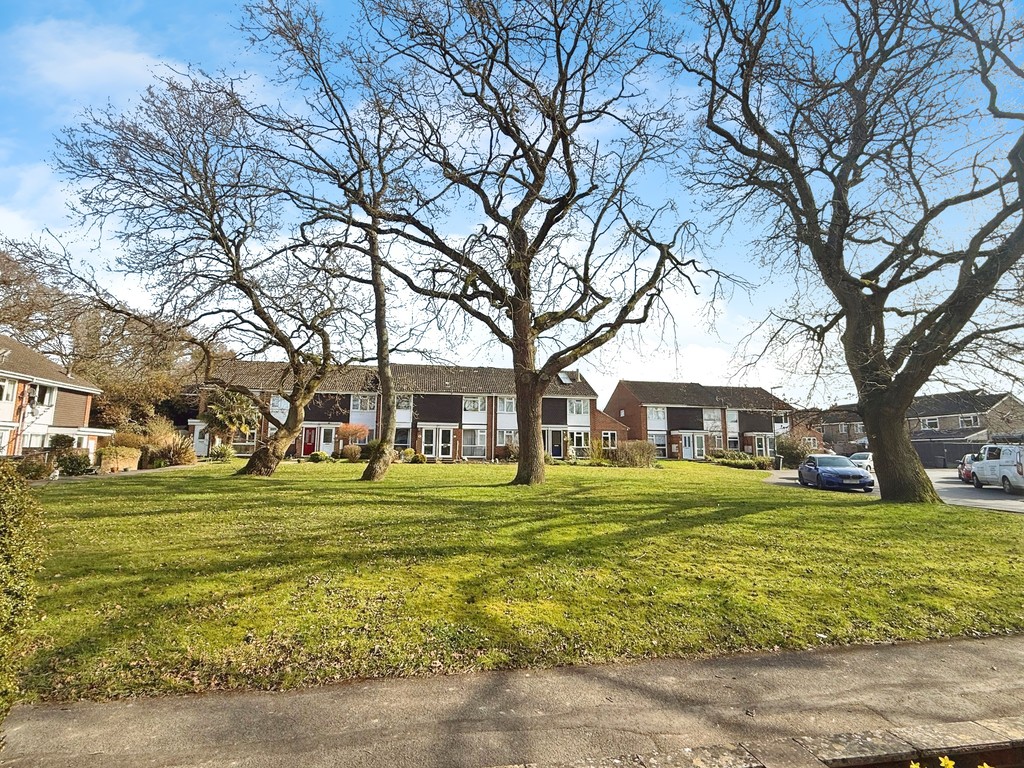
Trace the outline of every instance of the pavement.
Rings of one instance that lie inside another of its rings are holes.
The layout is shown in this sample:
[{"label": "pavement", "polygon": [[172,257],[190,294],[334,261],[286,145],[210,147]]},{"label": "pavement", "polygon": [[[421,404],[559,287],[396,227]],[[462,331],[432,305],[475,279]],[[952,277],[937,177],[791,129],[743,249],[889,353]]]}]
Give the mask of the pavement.
[{"label": "pavement", "polygon": [[[926,471],[941,499],[947,504],[1018,513],[1024,513],[1024,496],[1017,496],[1006,494],[1001,487],[985,487],[981,489],[974,488],[972,484],[964,483],[957,478],[956,469],[938,469],[930,468]],[[773,484],[799,487],[796,469],[774,470],[766,481]],[[819,491],[815,488],[806,488],[809,493],[837,493],[837,491]]]},{"label": "pavement", "polygon": [[10,768],[124,768],[149,765],[164,768],[281,768],[285,766],[378,768],[407,766],[468,768],[527,763],[553,763],[630,754],[684,754],[696,747],[925,726],[1018,717],[1024,712],[1024,637],[1013,636],[741,655],[710,659],[668,659],[590,667],[574,667],[348,683],[288,692],[224,693],[93,703],[17,706],[4,724],[7,747],[0,755],[0,765]]}]

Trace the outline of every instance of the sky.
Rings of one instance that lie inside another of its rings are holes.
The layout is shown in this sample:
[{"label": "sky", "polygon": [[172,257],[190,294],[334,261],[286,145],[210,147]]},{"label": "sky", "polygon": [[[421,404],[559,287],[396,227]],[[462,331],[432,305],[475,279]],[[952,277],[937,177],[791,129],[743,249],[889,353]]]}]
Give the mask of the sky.
[{"label": "sky", "polygon": [[[48,230],[66,238],[72,221],[67,214],[67,195],[60,178],[49,168],[56,134],[88,106],[127,106],[163,67],[182,69],[187,65],[234,72],[257,69],[261,63],[246,51],[243,36],[236,31],[241,5],[229,0],[122,0],[52,0],[46,3],[0,2],[0,236],[16,239],[36,238]],[[751,295],[739,290],[717,307],[713,329],[708,327],[702,297],[680,295],[670,298],[676,326],[668,330],[653,328],[615,340],[578,366],[599,393],[599,404],[604,404],[619,379],[680,381],[774,388],[775,394],[798,406],[848,402],[853,396],[852,383],[842,381],[825,388],[770,363],[744,370],[735,355],[738,343],[761,314],[785,296],[786,289],[758,274],[743,241],[724,242],[715,254],[716,266],[744,270],[744,276],[759,288]],[[508,354],[476,333],[456,350],[439,350],[451,362],[469,365],[510,365]],[[329,17],[349,13],[345,2],[321,2],[322,11]]]}]

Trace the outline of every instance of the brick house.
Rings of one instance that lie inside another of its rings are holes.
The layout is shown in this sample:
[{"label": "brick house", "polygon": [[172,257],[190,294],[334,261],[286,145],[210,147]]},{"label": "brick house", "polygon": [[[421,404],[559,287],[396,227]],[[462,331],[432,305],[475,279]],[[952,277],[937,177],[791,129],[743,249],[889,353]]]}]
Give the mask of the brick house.
[{"label": "brick house", "polygon": [[659,456],[667,458],[702,459],[710,449],[720,448],[743,451],[755,455],[773,455],[775,435],[787,430],[793,407],[761,388],[709,386],[696,383],[629,381],[619,380],[604,410],[628,427],[631,438],[648,440],[654,444]]},{"label": "brick house", "polygon": [[0,456],[15,456],[48,448],[51,436],[58,434],[69,435],[74,438],[76,447],[86,450],[93,456],[99,438],[113,435],[113,430],[89,428],[89,416],[93,397],[102,391],[89,382],[66,374],[60,366],[36,351],[7,336],[0,335]]},{"label": "brick house", "polygon": [[[988,393],[979,389],[918,396],[907,411],[907,427],[913,444],[926,466],[942,466],[988,441],[1014,437],[1015,443],[1024,432],[1024,403],[1011,393]],[[870,448],[862,418],[856,413],[856,404],[841,404],[821,413],[822,437],[839,453],[849,453]]]},{"label": "brick house", "polygon": [[[506,458],[508,444],[519,443],[513,371],[506,368],[395,364],[391,367],[397,393],[396,449],[412,448],[434,461],[489,460]],[[337,369],[324,381],[308,408],[293,453],[300,458],[316,451],[332,452],[337,448],[336,428],[344,424],[363,424],[369,433],[363,442],[374,439],[380,432],[380,398],[375,367],[351,366]],[[567,456],[570,448],[581,457],[589,454],[591,438],[601,439],[604,449],[613,450],[626,438],[626,427],[598,409],[596,392],[578,372],[564,372],[550,384],[542,404],[542,426],[545,450],[557,459]],[[273,413],[284,416],[288,405],[278,393],[290,383],[284,364],[253,361],[228,361],[216,371],[218,377],[229,383],[243,385],[267,398]],[[208,454],[210,442],[202,421],[195,417],[188,422],[199,456]],[[248,442],[233,445],[242,456],[254,451],[258,440],[269,435],[269,425],[263,424],[259,434],[253,434]],[[199,409],[205,400],[201,391]]]}]

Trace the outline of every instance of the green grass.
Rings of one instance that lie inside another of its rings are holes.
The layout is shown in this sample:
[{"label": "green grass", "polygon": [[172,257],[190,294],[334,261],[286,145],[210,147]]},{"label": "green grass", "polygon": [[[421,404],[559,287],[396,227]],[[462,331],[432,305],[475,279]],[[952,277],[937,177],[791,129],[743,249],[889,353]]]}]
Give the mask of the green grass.
[{"label": "green grass", "polygon": [[874,497],[766,485],[763,473],[678,463],[655,470],[557,466],[540,488],[509,487],[512,466],[398,465],[381,485],[356,482],[361,465],[285,465],[270,479],[233,477],[225,464],[109,481],[56,484],[42,492],[50,551],[41,580],[40,612],[23,682],[30,697],[62,699],[232,688],[286,687],[353,678],[603,661],[621,659],[1024,630],[1024,517],[948,506],[886,506]]}]

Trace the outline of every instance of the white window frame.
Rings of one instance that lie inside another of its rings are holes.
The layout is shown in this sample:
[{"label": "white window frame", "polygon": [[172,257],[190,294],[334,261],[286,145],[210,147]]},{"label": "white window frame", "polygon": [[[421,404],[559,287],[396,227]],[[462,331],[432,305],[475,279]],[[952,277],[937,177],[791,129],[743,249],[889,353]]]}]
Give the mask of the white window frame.
[{"label": "white window frame", "polygon": [[926,431],[937,431],[940,429],[938,417],[924,417],[921,419],[920,426],[921,430]]},{"label": "white window frame", "polygon": [[663,406],[648,406],[648,420],[653,421],[665,421],[667,418],[667,409]]},{"label": "white window frame", "polygon": [[370,394],[353,394],[351,401],[351,411],[356,412],[375,412],[377,409],[377,396]]},{"label": "white window frame", "polygon": [[362,438],[355,439],[350,441],[350,444],[363,445],[367,445],[371,441],[375,439],[375,429],[372,427],[368,427],[368,431],[366,437]]},{"label": "white window frame", "polygon": [[740,438],[738,434],[729,434],[727,440],[727,449],[736,451],[740,450]]},{"label": "white window frame", "polygon": [[6,455],[9,447],[10,437],[10,430],[0,430],[0,456]]},{"label": "white window frame", "polygon": [[817,437],[813,436],[806,436],[801,439],[803,445],[814,449],[818,448],[818,441]]},{"label": "white window frame", "polygon": [[335,441],[335,428],[331,427],[322,427],[321,430],[321,443],[328,443],[333,444]]},{"label": "white window frame", "polygon": [[605,450],[617,450],[617,431],[602,431],[602,448]]},{"label": "white window frame", "polygon": [[708,432],[721,434],[722,430],[721,409],[702,408],[702,416],[704,431]]},{"label": "white window frame", "polygon": [[856,422],[852,424],[852,432],[860,434],[864,433],[865,431],[863,422]]},{"label": "white window frame", "polygon": [[462,408],[463,412],[475,412],[486,413],[486,397],[477,395],[478,396],[464,396]]},{"label": "white window frame", "polygon": [[[464,428],[462,434],[462,458],[475,458],[482,459],[486,458],[487,446],[486,428]],[[472,434],[478,442],[471,445],[467,443],[467,436]],[[472,452],[467,453],[467,448],[473,448]]]},{"label": "white window frame", "polygon": [[666,432],[650,432],[648,435],[648,440],[656,449],[656,457],[661,458],[667,458],[668,442],[668,436]]},{"label": "white window frame", "polygon": [[[396,434],[394,447],[397,449],[403,449],[411,447],[412,431],[411,427],[398,427],[396,430]],[[403,431],[406,433],[406,440],[403,442],[399,442],[399,433]]]},{"label": "white window frame", "polygon": [[568,399],[567,404],[567,412],[571,415],[586,415],[590,413],[589,400],[585,399]]},{"label": "white window frame", "polygon": [[507,396],[497,396],[497,412],[500,413],[514,414],[517,412],[516,407],[516,398]]},{"label": "white window frame", "polygon": [[15,380],[4,378],[0,378],[0,402],[13,402],[15,398],[15,394],[17,387],[17,383]]},{"label": "white window frame", "polygon": [[578,451],[589,449],[590,434],[588,430],[568,430],[568,444]]},{"label": "white window frame", "polygon": [[36,384],[36,405],[44,407],[49,407],[54,405],[57,393],[57,387],[52,385]]},{"label": "white window frame", "polygon": [[978,414],[962,414],[959,416],[960,428],[969,428],[980,427],[980,418]]},{"label": "white window frame", "polygon": [[496,431],[496,439],[497,445],[503,447],[510,444],[518,445],[518,429],[500,429]]},{"label": "white window frame", "polygon": [[840,422],[838,426],[839,428],[838,430],[840,434],[847,434],[849,427],[848,423],[844,422]]},{"label": "white window frame", "polygon": [[412,410],[412,394],[398,394],[396,397],[396,410]]}]

